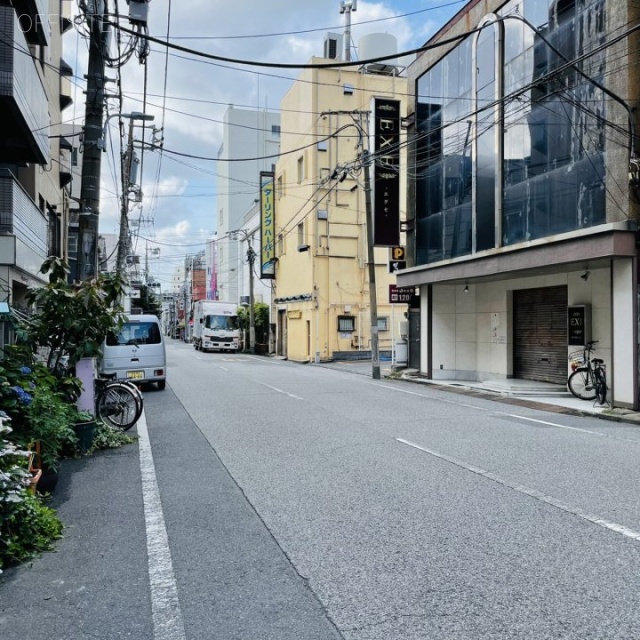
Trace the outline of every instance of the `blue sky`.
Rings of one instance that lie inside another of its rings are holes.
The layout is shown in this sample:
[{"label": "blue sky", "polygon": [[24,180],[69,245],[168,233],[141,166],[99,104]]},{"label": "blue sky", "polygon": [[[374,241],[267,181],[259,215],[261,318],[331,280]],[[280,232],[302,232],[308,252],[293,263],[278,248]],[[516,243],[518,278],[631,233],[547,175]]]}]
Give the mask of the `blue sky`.
[{"label": "blue sky", "polygon": [[[240,107],[277,109],[281,98],[296,78],[298,71],[214,64],[181,52],[171,51],[152,43],[147,65],[146,107],[143,102],[145,79],[142,66],[134,56],[121,70],[125,100],[121,111],[145,111],[155,116],[154,126],[163,126],[165,148],[198,156],[216,157],[221,141],[223,113],[230,103]],[[182,46],[242,60],[296,63],[306,64],[311,56],[321,56],[326,33],[344,31],[344,15],[340,15],[340,0],[317,0],[310,2],[287,0],[192,0],[188,4],[174,0],[151,0],[149,7],[150,34]],[[152,271],[166,286],[175,266],[183,261],[185,254],[195,252],[216,229],[216,162],[182,158],[165,154],[145,152],[142,168],[143,206],[131,212],[131,219],[141,219],[137,252],[144,255],[147,238],[161,251]],[[371,33],[388,33],[397,37],[399,53],[419,47],[464,5],[465,1],[439,0],[385,0],[374,2],[359,0],[352,16],[352,40],[356,47],[361,37]],[[115,154],[107,154],[103,162],[100,230],[104,233],[118,233],[117,149]],[[76,118],[82,119],[84,112],[81,78],[86,71],[86,42],[74,34],[65,36],[65,58],[75,66],[78,85],[75,100]],[[117,101],[110,101],[109,113],[118,113]],[[352,56],[356,61],[359,55],[354,48]]]}]

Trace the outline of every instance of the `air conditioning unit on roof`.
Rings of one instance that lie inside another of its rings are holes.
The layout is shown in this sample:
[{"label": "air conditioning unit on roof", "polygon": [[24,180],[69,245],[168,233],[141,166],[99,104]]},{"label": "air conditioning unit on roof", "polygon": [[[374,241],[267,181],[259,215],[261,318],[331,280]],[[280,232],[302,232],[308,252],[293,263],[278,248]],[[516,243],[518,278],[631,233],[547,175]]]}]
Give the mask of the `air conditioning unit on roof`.
[{"label": "air conditioning unit on roof", "polygon": [[329,32],[326,34],[324,42],[324,49],[323,56],[324,58],[340,60],[342,56],[343,46],[343,34]]}]

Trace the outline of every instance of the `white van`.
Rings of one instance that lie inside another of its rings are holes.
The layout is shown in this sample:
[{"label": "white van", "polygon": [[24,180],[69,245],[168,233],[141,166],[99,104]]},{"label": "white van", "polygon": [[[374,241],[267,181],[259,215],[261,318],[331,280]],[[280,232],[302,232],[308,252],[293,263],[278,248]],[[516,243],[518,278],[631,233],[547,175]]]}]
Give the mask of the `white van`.
[{"label": "white van", "polygon": [[128,315],[118,334],[109,335],[103,345],[103,353],[99,366],[100,373],[109,374],[116,374],[116,378],[127,378],[137,383],[157,383],[158,389],[163,390],[166,385],[166,356],[164,340],[159,320],[155,315]]}]

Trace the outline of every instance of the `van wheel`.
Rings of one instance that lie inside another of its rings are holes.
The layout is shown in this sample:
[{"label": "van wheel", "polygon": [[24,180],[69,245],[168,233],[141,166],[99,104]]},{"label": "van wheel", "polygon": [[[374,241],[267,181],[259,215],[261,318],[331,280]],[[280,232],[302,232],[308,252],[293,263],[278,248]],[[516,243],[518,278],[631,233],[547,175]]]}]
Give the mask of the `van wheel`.
[{"label": "van wheel", "polygon": [[162,380],[157,382],[158,390],[165,390],[166,386],[166,380]]}]

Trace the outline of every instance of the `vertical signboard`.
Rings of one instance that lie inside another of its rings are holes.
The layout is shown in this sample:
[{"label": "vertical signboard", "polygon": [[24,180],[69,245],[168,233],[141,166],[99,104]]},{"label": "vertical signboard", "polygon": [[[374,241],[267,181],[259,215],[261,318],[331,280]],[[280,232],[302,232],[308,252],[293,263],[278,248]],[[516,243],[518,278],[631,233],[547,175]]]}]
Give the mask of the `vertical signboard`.
[{"label": "vertical signboard", "polygon": [[401,128],[400,101],[386,98],[373,98],[374,121],[373,132],[373,208],[374,246],[394,246],[400,244],[400,134]]},{"label": "vertical signboard", "polygon": [[274,174],[271,172],[260,172],[260,200],[261,222],[261,238],[260,251],[261,279],[275,279],[275,209],[274,186]]},{"label": "vertical signboard", "polygon": [[568,307],[568,346],[585,346],[591,339],[591,309],[590,305],[572,305]]}]

